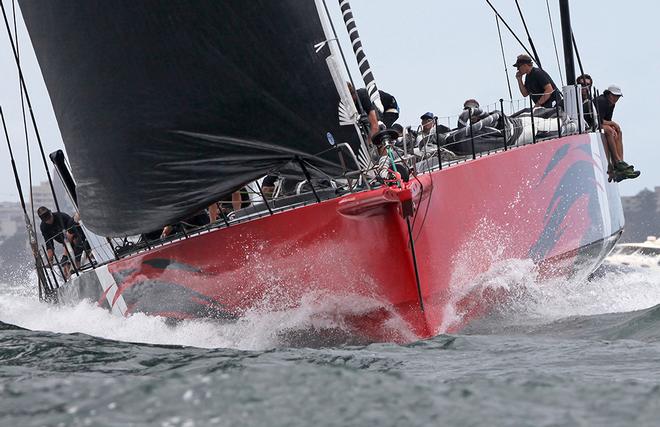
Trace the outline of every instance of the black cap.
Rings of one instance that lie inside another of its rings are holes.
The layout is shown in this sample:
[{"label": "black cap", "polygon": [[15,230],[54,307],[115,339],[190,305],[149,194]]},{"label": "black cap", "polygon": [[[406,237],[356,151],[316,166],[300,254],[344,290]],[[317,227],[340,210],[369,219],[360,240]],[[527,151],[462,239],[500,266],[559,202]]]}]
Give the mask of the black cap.
[{"label": "black cap", "polygon": [[533,62],[532,58],[529,55],[523,54],[519,55],[518,54],[517,60],[515,64],[513,64],[514,67],[518,67],[519,65],[526,64],[532,64]]},{"label": "black cap", "polygon": [[44,206],[40,206],[37,211],[37,215],[42,219],[47,218],[51,215],[51,211],[46,207]]}]

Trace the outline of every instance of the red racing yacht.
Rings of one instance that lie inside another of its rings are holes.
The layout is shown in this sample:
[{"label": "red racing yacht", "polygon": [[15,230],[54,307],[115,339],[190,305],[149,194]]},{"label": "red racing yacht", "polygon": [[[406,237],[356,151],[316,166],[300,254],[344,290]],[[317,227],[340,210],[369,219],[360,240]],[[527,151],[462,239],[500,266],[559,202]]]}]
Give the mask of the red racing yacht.
[{"label": "red racing yacht", "polygon": [[[395,133],[386,129],[371,139],[346,84],[350,78],[324,1],[276,0],[198,0],[191,2],[148,1],[136,2],[83,1],[72,8],[59,1],[20,0],[21,10],[45,80],[71,164],[81,220],[88,229],[112,242],[124,238],[112,258],[77,271],[63,284],[49,270],[43,291],[62,304],[89,299],[121,316],[142,313],[176,319],[214,318],[232,322],[255,310],[283,311],[310,301],[319,304],[351,332],[366,339],[404,342],[459,330],[467,321],[486,312],[493,300],[471,284],[509,261],[532,260],[541,280],[551,277],[587,277],[611,250],[622,232],[624,220],[617,184],[608,182],[608,162],[601,132],[584,124],[575,86],[564,87],[565,110],[529,110],[507,117],[502,110],[488,115],[497,142],[485,151],[481,120],[463,129],[468,152],[445,158],[452,146],[434,147],[420,155],[397,149]],[[125,237],[145,234],[187,218],[252,182],[259,194],[249,207],[217,222],[166,237],[136,242]],[[339,2],[370,100],[378,107],[380,100],[347,0]],[[297,178],[302,184],[294,196],[273,199],[264,195],[260,179],[270,174]],[[461,130],[453,130],[435,141],[458,141]]]}]

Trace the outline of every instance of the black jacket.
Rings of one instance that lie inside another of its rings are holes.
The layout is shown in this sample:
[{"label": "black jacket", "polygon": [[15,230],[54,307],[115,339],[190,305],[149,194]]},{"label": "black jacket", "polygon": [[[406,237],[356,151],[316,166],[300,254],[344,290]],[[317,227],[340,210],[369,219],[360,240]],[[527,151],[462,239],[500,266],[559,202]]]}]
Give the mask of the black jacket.
[{"label": "black jacket", "polygon": [[54,250],[54,240],[60,243],[64,243],[63,230],[68,230],[75,234],[80,232],[79,226],[75,222],[69,215],[61,212],[53,212],[52,215],[54,220],[52,224],[48,224],[42,220],[40,227],[41,232],[46,244],[47,249]]}]

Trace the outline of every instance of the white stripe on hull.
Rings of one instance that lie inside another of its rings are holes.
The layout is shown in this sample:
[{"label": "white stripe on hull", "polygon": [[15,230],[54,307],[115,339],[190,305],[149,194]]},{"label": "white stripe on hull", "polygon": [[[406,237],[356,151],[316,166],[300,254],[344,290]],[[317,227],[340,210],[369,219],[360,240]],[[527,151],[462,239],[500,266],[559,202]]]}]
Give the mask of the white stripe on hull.
[{"label": "white stripe on hull", "polygon": [[111,308],[113,314],[121,316],[125,316],[127,312],[127,306],[122,295],[119,294],[115,302],[115,297],[118,291],[118,287],[112,275],[108,270],[107,264],[97,268],[95,271],[103,290],[106,294],[106,298]]}]

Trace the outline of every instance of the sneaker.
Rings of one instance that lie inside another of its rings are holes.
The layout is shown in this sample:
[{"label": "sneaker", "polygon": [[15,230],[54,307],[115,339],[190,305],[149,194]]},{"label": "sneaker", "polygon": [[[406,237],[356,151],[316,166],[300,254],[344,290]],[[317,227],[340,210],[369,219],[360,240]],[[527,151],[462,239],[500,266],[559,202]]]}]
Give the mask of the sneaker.
[{"label": "sneaker", "polygon": [[626,179],[634,179],[640,176],[641,172],[628,169],[626,169],[622,171],[617,171],[614,178],[615,182],[620,182]]},{"label": "sneaker", "polygon": [[621,162],[617,162],[615,166],[615,170],[619,171],[628,170],[634,170],[634,166],[632,165],[630,165],[624,161],[619,161]]}]

